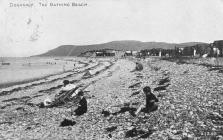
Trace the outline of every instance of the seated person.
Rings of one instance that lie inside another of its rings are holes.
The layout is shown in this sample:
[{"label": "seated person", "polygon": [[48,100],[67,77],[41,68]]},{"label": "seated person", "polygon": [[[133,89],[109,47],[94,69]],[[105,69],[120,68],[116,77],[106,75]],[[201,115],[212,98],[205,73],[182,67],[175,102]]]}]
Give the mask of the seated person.
[{"label": "seated person", "polygon": [[87,101],[85,97],[84,96],[84,92],[81,90],[80,90],[77,95],[78,95],[79,98],[80,96],[80,100],[78,104],[78,107],[75,111],[74,109],[73,115],[79,116],[82,115],[87,112]]},{"label": "seated person", "polygon": [[148,86],[147,86],[143,88],[143,92],[145,93],[146,97],[146,104],[144,108],[142,107],[144,106],[140,106],[138,110],[137,110],[135,114],[137,115],[140,111],[147,113],[154,111],[156,111],[158,108],[158,103],[157,105],[158,100],[156,96],[151,92],[151,88]]},{"label": "seated person", "polygon": [[72,98],[78,93],[74,91],[76,91],[78,87],[76,85],[70,84],[71,83],[67,80],[64,80],[63,83],[64,84],[59,93],[57,94],[56,94],[54,99],[51,99],[48,97],[41,103],[40,104],[41,107],[49,107],[53,105],[54,102],[55,104],[55,101],[59,99],[61,94],[62,94],[69,91],[74,90],[71,96]]},{"label": "seated person", "polygon": [[136,66],[135,70],[138,71],[144,70],[143,69],[143,65],[141,63],[137,62],[136,61]]},{"label": "seated person", "polygon": [[64,80],[63,83],[64,84],[62,88],[61,89],[62,92],[67,91],[69,91],[75,88],[77,88],[77,86],[73,84],[72,83],[71,85],[69,80]]},{"label": "seated person", "polygon": [[64,93],[65,92],[69,91],[73,89],[77,88],[77,86],[73,84],[70,84],[69,80],[64,80],[63,83],[64,84],[60,91],[56,96],[56,97]]},{"label": "seated person", "polygon": [[143,92],[145,93],[146,97],[146,106],[144,110],[146,113],[147,111],[150,112],[154,111],[158,109],[158,103],[157,105],[158,100],[156,96],[152,93],[150,88],[151,87],[147,86],[143,88]]}]

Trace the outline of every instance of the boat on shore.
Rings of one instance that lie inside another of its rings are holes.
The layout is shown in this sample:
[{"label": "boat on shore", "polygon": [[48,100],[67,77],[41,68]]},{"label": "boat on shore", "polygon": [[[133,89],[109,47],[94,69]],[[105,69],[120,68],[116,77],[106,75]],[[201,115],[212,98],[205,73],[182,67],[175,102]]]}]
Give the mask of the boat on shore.
[{"label": "boat on shore", "polygon": [[10,63],[6,62],[2,62],[2,65],[10,65]]},{"label": "boat on shore", "polygon": [[4,60],[5,59],[1,58],[1,65],[10,65],[10,63],[8,62],[4,62]]}]

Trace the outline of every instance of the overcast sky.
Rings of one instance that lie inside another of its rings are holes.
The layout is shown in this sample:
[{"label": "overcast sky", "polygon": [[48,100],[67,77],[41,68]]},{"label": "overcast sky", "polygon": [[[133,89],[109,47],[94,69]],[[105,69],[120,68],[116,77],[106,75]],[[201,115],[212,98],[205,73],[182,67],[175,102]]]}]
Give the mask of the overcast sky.
[{"label": "overcast sky", "polygon": [[[28,56],[42,53],[64,44],[83,45],[90,44],[103,43],[115,40],[134,40],[150,42],[151,41],[176,43],[197,41],[209,43],[218,40],[223,39],[223,0],[0,0],[0,56]],[[40,7],[38,2],[54,2],[52,3],[63,2],[80,2],[87,3],[87,6],[79,7]],[[21,8],[9,7],[9,2],[18,3],[34,3],[33,8]]]}]

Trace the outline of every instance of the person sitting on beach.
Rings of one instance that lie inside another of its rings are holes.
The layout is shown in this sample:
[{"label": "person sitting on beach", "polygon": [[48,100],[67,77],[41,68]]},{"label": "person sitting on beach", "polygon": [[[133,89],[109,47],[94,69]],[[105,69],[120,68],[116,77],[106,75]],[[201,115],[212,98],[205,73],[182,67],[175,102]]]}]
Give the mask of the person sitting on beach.
[{"label": "person sitting on beach", "polygon": [[154,111],[156,111],[158,108],[158,103],[157,105],[158,100],[156,96],[151,92],[151,88],[148,86],[147,86],[143,88],[143,92],[145,93],[146,97],[146,104],[144,108],[141,106],[139,108],[136,112],[135,114],[137,115],[140,111],[147,113]]},{"label": "person sitting on beach", "polygon": [[65,92],[71,91],[71,90],[76,88],[77,90],[77,86],[73,84],[72,83],[71,85],[69,80],[64,80],[63,82],[63,86],[58,94],[59,95],[55,95],[58,96],[64,93]]},{"label": "person sitting on beach", "polygon": [[61,94],[71,91],[72,93],[71,97],[70,94],[66,97],[69,98],[73,98],[77,95],[77,91],[78,87],[76,85],[72,84],[70,84],[69,80],[64,80],[63,83],[64,84],[60,91],[55,95],[54,99],[50,99],[49,97],[46,97],[43,102],[42,101],[39,105],[41,108],[46,107],[51,107],[55,105],[56,104],[58,104],[58,98],[59,100],[61,96],[59,95],[63,95]]},{"label": "person sitting on beach", "polygon": [[61,89],[61,91],[69,91],[75,88],[77,88],[77,86],[73,84],[71,84],[69,80],[64,80],[63,83],[64,85]]},{"label": "person sitting on beach", "polygon": [[130,71],[133,72],[138,71],[142,71],[143,69],[143,65],[141,63],[137,62],[135,62],[136,65],[134,70]]},{"label": "person sitting on beach", "polygon": [[77,95],[79,98],[80,96],[80,100],[78,104],[78,108],[75,110],[73,110],[75,111],[71,113],[74,113],[72,115],[78,116],[82,115],[87,112],[87,101],[85,97],[84,96],[84,92],[81,90],[80,89]]}]

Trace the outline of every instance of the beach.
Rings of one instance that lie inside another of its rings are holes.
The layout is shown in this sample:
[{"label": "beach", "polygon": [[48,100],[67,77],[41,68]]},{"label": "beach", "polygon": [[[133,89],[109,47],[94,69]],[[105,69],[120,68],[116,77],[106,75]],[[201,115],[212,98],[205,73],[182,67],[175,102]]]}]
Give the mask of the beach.
[{"label": "beach", "polygon": [[[218,139],[223,139],[223,75],[221,67],[213,67],[190,63],[181,63],[149,57],[145,59],[125,58],[127,59],[101,58],[82,58],[74,61],[82,63],[78,68],[73,68],[73,61],[65,61],[62,63],[66,63],[72,62],[67,70],[63,71],[60,65],[61,70],[48,74],[39,76],[38,74],[35,78],[48,75],[46,78],[42,78],[18,85],[15,85],[0,89],[0,139],[100,139],[196,139],[202,139],[207,138]],[[63,80],[68,80],[77,85],[84,85],[85,96],[87,100],[88,106],[87,113],[78,117],[72,118],[70,108],[66,106],[55,107],[51,108],[40,108],[37,104],[48,98],[53,98],[60,90]],[[131,115],[131,110],[135,110],[145,102],[145,96],[142,92],[142,88],[149,85],[159,100],[158,105],[158,110],[150,113],[141,112],[136,116]],[[74,123],[68,126],[61,126],[61,122],[65,119],[72,120]],[[143,70],[139,71],[135,71],[136,61],[143,65]],[[90,70],[91,77],[84,77],[84,74]],[[107,111],[107,115],[101,113]]]}]

